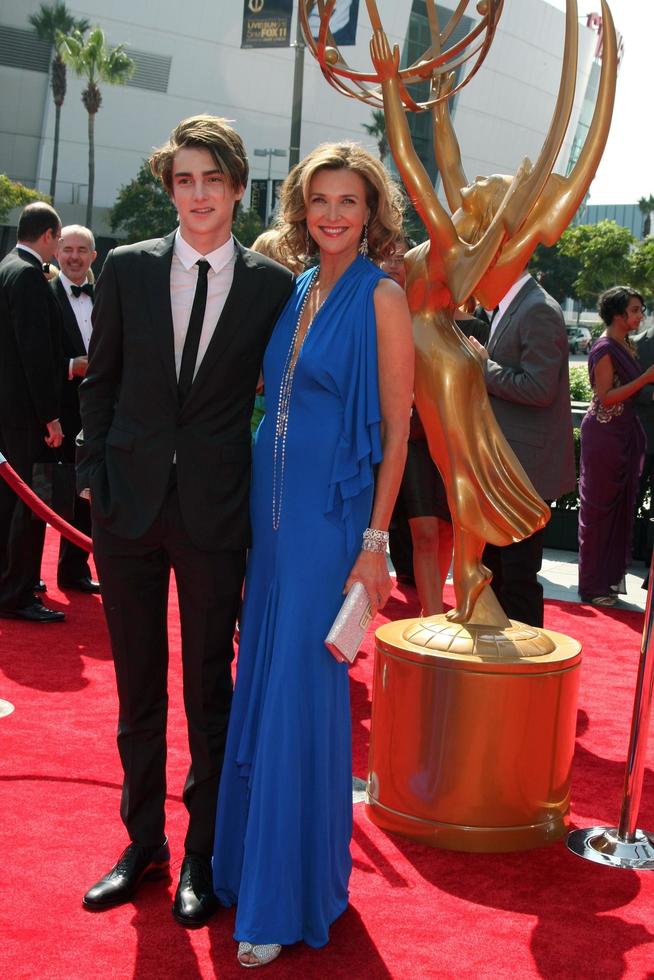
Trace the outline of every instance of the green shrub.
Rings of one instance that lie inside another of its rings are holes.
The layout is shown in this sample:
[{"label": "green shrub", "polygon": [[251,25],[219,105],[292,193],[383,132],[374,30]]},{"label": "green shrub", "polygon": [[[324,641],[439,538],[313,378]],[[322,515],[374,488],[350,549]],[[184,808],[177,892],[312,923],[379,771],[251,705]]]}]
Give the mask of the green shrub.
[{"label": "green shrub", "polygon": [[592,395],[592,390],[589,379],[587,366],[583,364],[570,366],[569,375],[570,395],[571,401],[590,402]]},{"label": "green shrub", "polygon": [[578,509],[579,505],[578,487],[579,479],[580,457],[580,428],[574,428],[573,431],[576,478],[576,485],[575,489],[557,499],[555,505],[557,509],[574,510]]}]

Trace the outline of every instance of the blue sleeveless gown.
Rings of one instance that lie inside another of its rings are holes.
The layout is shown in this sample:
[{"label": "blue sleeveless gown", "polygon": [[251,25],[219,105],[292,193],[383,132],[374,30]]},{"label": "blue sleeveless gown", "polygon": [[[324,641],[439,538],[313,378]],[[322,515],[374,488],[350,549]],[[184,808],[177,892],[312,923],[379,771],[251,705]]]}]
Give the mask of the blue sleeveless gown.
[{"label": "blue sleeveless gown", "polygon": [[347,665],[336,663],[323,641],[343,600],[343,585],[360,550],[362,533],[369,521],[373,492],[373,466],[381,457],[376,331],[372,293],[383,273],[359,255],[338,280],[308,332],[295,369],[286,442],[279,529],[273,530],[273,479],[274,437],[280,384],[295,325],[314,270],[302,274],[274,330],[264,358],[267,412],[258,431],[254,454],[251,505],[253,543],[248,560],[236,682],[219,793],[213,866],[214,890],[223,905],[237,904],[235,940],[288,945],[301,940],[316,948],[328,943],[330,925],[347,907],[352,823],[351,782],[351,730]]}]

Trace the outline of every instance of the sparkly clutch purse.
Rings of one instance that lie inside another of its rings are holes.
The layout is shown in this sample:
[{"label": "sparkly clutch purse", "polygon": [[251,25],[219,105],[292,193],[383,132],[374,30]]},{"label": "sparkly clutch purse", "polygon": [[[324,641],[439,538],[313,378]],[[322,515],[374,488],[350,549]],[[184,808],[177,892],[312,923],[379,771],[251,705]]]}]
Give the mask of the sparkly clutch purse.
[{"label": "sparkly clutch purse", "polygon": [[325,644],[337,661],[353,664],[371,618],[371,607],[365,587],[361,582],[355,582],[349,591],[337,615],[325,640]]}]

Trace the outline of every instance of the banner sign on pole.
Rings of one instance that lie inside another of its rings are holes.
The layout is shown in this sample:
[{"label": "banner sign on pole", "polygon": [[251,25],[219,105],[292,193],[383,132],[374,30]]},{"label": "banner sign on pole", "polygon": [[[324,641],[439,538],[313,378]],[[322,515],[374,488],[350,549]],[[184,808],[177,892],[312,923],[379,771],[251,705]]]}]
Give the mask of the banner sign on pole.
[{"label": "banner sign on pole", "polygon": [[288,47],[290,43],[290,35],[293,0],[244,0],[244,9],[241,48]]},{"label": "banner sign on pole", "polygon": [[[338,47],[356,44],[356,35],[359,7],[359,0],[336,0],[336,5],[330,19],[330,30]],[[309,23],[313,36],[317,39],[319,31],[319,14],[315,12],[309,16]]]}]

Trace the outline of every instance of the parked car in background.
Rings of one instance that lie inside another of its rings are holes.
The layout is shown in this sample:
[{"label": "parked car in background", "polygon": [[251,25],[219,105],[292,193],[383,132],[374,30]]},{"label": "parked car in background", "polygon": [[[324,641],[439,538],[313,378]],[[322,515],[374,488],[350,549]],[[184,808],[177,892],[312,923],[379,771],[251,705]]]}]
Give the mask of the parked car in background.
[{"label": "parked car in background", "polygon": [[582,326],[567,326],[568,349],[570,353],[575,354],[579,353],[588,354],[592,341],[591,331],[587,328]]}]

